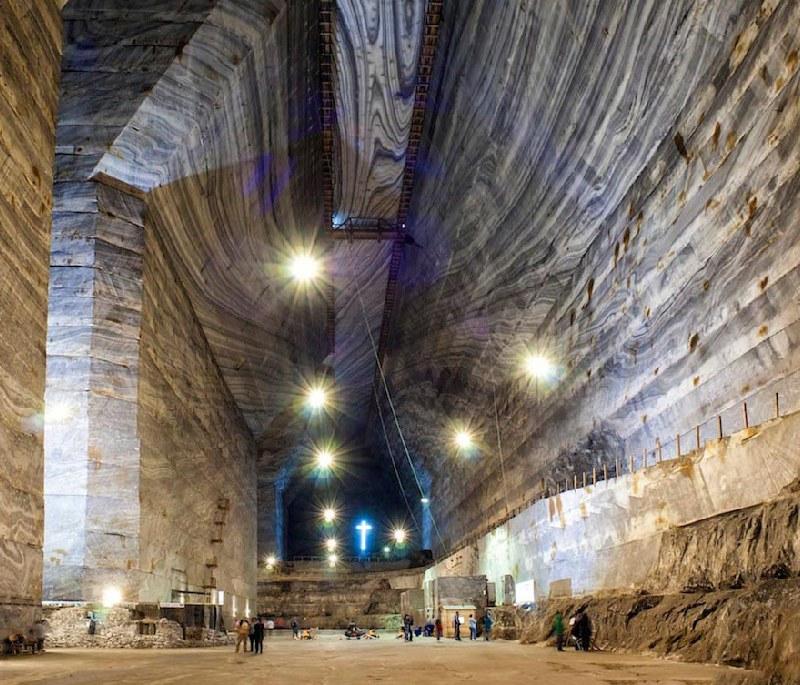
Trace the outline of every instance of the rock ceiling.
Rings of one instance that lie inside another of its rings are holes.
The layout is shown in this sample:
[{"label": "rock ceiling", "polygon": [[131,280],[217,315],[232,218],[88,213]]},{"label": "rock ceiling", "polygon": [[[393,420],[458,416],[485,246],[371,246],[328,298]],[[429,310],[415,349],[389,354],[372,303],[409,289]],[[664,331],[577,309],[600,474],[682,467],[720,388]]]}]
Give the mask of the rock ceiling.
[{"label": "rock ceiling", "polygon": [[[321,176],[318,68],[319,20],[317,2],[293,7],[279,0],[148,0],[133,7],[117,0],[70,0],[64,11],[66,39],[58,136],[58,179],[65,184],[61,195],[80,194],[80,183],[92,177],[147,193],[151,221],[164,235],[222,372],[249,425],[269,453],[292,451],[296,438],[295,399],[305,384],[327,368],[335,376],[342,414],[341,439],[359,438],[368,409],[375,366],[370,336],[379,339],[392,247],[386,240],[330,240],[323,207],[324,183],[333,185],[332,226],[350,218],[395,221],[400,202],[425,6],[424,2],[339,2],[332,36],[335,65],[332,75],[335,105],[332,179]],[[294,251],[309,249],[325,258],[330,283],[302,294],[287,282],[283,264]],[[333,356],[324,335],[326,317],[333,320]]]},{"label": "rock ceiling", "polygon": [[[738,104],[749,101],[731,83],[746,82],[745,57],[754,49],[791,49],[791,41],[778,27],[791,2],[656,2],[625,3],[479,0],[445,3],[408,222],[409,242],[333,239],[331,229],[353,219],[373,228],[381,221],[393,229],[402,217],[412,145],[420,54],[426,47],[426,3],[421,0],[337,0],[331,28],[320,19],[331,0],[303,3],[255,0],[146,0],[139,2],[72,0],[64,9],[66,36],[58,146],[74,154],[59,162],[56,178],[66,184],[96,175],[146,191],[154,223],[164,233],[220,368],[250,427],[268,454],[263,467],[274,467],[293,451],[300,426],[292,404],[305,377],[332,367],[345,411],[341,431],[348,437],[363,436],[376,368],[369,333],[388,351],[388,373],[412,446],[435,472],[441,428],[451,416],[492,416],[487,390],[498,378],[501,409],[508,412],[515,450],[539,429],[529,407],[514,398],[509,385],[518,350],[538,340],[570,350],[571,382],[564,385],[564,399],[580,397],[601,363],[628,369],[616,356],[656,348],[638,317],[618,339],[611,331],[619,316],[645,316],[635,297],[650,282],[632,266],[624,279],[615,269],[626,260],[662,260],[672,253],[654,256],[632,242],[648,221],[641,207],[676,192],[675,206],[685,201],[695,172],[688,140],[714,125],[703,118],[715,111],[735,146]],[[299,294],[288,285],[280,264],[301,245],[325,256],[331,281],[318,292]],[[615,427],[623,437],[636,434],[650,396],[631,399],[621,382],[596,381],[602,393],[581,405],[590,413],[615,392]],[[677,220],[661,206],[652,209],[660,235]],[[592,418],[575,412],[575,435],[591,430]],[[666,317],[663,340],[679,335]],[[488,459],[475,481],[498,465]],[[334,56],[328,67],[320,55],[328,46]]]}]

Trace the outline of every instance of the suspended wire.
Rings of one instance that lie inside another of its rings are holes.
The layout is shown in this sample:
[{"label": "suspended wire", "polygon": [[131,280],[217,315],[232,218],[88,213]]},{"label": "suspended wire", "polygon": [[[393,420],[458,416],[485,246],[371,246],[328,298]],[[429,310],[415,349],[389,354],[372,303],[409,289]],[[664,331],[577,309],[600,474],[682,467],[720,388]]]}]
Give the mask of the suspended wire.
[{"label": "suspended wire", "polygon": [[378,413],[385,441],[391,460],[396,478],[402,495],[409,513],[412,519],[415,528],[420,535],[422,535],[422,530],[418,523],[412,507],[406,493],[396,462],[387,432],[382,410],[381,411],[377,390],[374,394]]},{"label": "suspended wire", "polygon": [[501,440],[501,435],[499,421],[499,417],[497,400],[496,379],[495,381],[494,371],[491,372],[492,380],[494,407],[495,420],[498,452],[500,459],[503,483],[505,506],[507,516],[510,509],[509,505],[508,490],[505,467],[504,466],[504,458]]},{"label": "suspended wire", "polygon": [[[402,430],[400,426],[395,407],[388,386],[382,365],[367,316],[359,284],[357,279],[355,279],[356,292],[358,297],[365,325],[369,338],[378,370],[380,375],[388,403],[392,412],[394,423],[401,441],[405,455],[410,467],[421,498],[428,497],[420,482],[406,443]],[[443,549],[445,545],[437,523],[432,511],[429,508],[428,512],[431,518],[435,532]]]}]

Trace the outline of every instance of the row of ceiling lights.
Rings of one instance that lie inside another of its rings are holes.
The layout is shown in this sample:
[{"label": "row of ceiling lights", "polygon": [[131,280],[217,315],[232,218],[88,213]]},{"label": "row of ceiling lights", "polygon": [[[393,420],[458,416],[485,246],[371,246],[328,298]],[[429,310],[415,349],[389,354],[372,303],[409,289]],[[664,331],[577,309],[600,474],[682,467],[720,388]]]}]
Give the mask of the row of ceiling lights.
[{"label": "row of ceiling lights", "polygon": [[[310,253],[298,253],[289,262],[288,271],[292,279],[302,285],[308,285],[317,280],[323,273],[321,261]],[[523,357],[521,364],[523,373],[532,380],[543,381],[551,380],[556,372],[556,367],[546,356],[528,351]],[[305,406],[313,412],[319,412],[326,409],[330,402],[329,392],[323,385],[319,384],[306,389]],[[459,452],[466,453],[474,451],[476,447],[476,437],[473,431],[464,425],[453,429],[452,443]],[[324,472],[331,470],[336,462],[334,452],[328,447],[321,447],[316,450],[316,464],[318,469]],[[330,537],[325,539],[324,543],[330,565],[335,566],[337,560],[336,551],[339,542],[334,538]],[[392,530],[392,538],[399,546],[407,540],[407,532],[399,527]],[[332,524],[337,516],[333,507],[326,507],[322,513],[322,519],[327,524]],[[273,554],[266,559],[268,568],[274,567],[276,560]],[[429,499],[424,496],[420,500],[423,505],[429,504]],[[390,552],[390,547],[383,547],[386,554]]]}]

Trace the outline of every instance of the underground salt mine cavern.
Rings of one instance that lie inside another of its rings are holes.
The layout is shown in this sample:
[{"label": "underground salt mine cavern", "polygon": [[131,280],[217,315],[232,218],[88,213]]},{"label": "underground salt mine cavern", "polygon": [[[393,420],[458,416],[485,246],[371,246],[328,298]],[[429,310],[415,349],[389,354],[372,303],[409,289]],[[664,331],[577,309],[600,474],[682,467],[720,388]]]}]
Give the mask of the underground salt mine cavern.
[{"label": "underground salt mine cavern", "polygon": [[800,1],[787,0],[0,0],[0,683],[11,685],[426,682],[800,684]]}]

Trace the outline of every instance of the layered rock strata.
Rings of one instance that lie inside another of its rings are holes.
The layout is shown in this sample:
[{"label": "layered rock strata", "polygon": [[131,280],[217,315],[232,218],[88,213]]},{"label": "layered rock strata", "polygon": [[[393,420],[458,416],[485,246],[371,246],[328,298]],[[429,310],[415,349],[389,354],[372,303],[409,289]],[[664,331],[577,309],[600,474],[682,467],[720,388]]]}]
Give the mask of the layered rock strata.
[{"label": "layered rock strata", "polygon": [[[720,415],[725,435],[744,426],[741,401],[750,399],[751,424],[773,415],[775,392],[797,409],[800,260],[798,237],[798,34],[799,9],[795,2],[645,3],[634,12],[629,4],[584,3],[566,15],[551,3],[516,4],[479,2],[446,4],[435,74],[436,94],[427,128],[427,151],[418,173],[409,227],[421,249],[407,248],[400,278],[402,289],[387,362],[388,380],[412,456],[433,473],[433,510],[443,534],[444,550],[507,508],[514,509],[544,489],[634,455],[637,463],[661,441],[664,456],[675,455],[677,433],[685,446],[694,444],[697,424],[701,441],[716,437]],[[472,459],[455,453],[448,439],[455,423],[469,424],[480,447]],[[552,360],[553,376],[530,383],[520,364],[527,348]],[[383,436],[375,430],[374,446],[383,450]]]},{"label": "layered rock strata", "polygon": [[1,640],[9,633],[25,629],[38,616],[41,600],[43,520],[43,413],[49,240],[52,202],[53,157],[61,46],[60,3],[50,0],[32,3],[25,0],[9,0],[2,4],[0,28],[0,239],[0,449],[0,635]]}]

